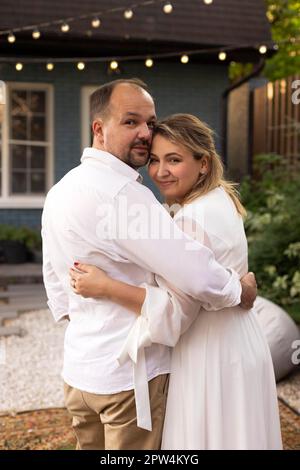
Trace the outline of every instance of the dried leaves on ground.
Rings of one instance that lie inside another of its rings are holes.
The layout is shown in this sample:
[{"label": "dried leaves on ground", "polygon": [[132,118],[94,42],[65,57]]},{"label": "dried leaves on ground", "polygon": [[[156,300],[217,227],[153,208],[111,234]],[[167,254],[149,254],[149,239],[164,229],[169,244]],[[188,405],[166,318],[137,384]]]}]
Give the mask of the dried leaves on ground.
[{"label": "dried leaves on ground", "polygon": [[[51,409],[47,410],[39,410],[31,412],[20,413],[13,416],[9,415],[0,417],[0,450],[70,450],[75,449],[75,440],[71,425],[71,419],[65,409]],[[279,401],[281,424],[284,448],[288,450],[300,450],[300,416],[295,413],[283,403]]]}]

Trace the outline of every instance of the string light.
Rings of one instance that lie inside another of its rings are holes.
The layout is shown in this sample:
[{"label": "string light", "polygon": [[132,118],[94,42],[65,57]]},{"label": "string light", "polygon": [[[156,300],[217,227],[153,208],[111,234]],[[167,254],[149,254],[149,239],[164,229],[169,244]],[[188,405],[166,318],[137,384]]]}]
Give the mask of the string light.
[{"label": "string light", "polygon": [[21,63],[17,63],[15,67],[17,71],[21,71],[23,68],[23,64]]},{"label": "string light", "polygon": [[270,81],[267,85],[267,96],[268,100],[272,100],[274,95],[274,92],[273,85]]},{"label": "string light", "polygon": [[209,5],[213,3],[213,0],[204,0],[204,3],[207,5]]},{"label": "string light", "polygon": [[111,70],[117,70],[119,65],[117,61],[113,60],[115,61],[111,61],[110,66]]},{"label": "string light", "polygon": [[34,39],[39,39],[41,35],[40,31],[37,29],[35,29],[32,33],[33,40]]},{"label": "string light", "polygon": [[12,33],[10,33],[7,38],[8,42],[10,43],[14,43],[16,40],[16,38],[14,34]]},{"label": "string light", "polygon": [[100,27],[101,23],[101,20],[97,17],[95,17],[91,22],[91,24],[93,28],[97,28]]},{"label": "string light", "polygon": [[280,82],[280,92],[281,94],[285,94],[286,92],[286,81],[282,79]]},{"label": "string light", "polygon": [[128,20],[132,19],[133,15],[133,11],[130,9],[128,9],[124,11],[124,18]]},{"label": "string light", "polygon": [[78,62],[77,65],[78,70],[84,70],[85,66],[85,63],[83,62]]},{"label": "string light", "polygon": [[181,63],[186,64],[189,62],[189,56],[185,54],[181,56]]},{"label": "string light", "polygon": [[173,9],[173,7],[171,3],[169,2],[167,3],[163,6],[163,10],[165,14],[169,14],[172,13]]},{"label": "string light", "polygon": [[267,51],[267,47],[265,45],[261,45],[259,48],[260,55],[261,54],[265,54]]},{"label": "string light", "polygon": [[48,63],[46,64],[46,68],[48,71],[52,71],[54,68],[54,64],[52,63]]},{"label": "string light", "polygon": [[[176,57],[181,59],[181,63],[188,63],[190,56],[199,56],[209,54],[218,54],[219,60],[226,60],[228,52],[234,51],[238,49],[247,49],[256,47],[258,52],[258,46],[246,44],[237,44],[226,48],[226,52],[220,50],[218,47],[214,48],[198,49],[184,52],[180,51],[169,52],[163,53],[151,54],[151,58],[140,54],[127,56],[113,57],[115,58],[107,57],[87,57],[77,58],[63,57],[52,59],[53,63],[52,65],[59,63],[71,63],[75,64],[80,62],[84,63],[109,63],[110,70],[117,70],[119,66],[118,61],[126,62],[133,61],[143,61],[144,64],[149,67],[153,65],[155,59],[167,59]],[[23,64],[44,64],[47,68],[47,58],[23,58]],[[2,61],[15,64],[15,61],[19,59],[15,57],[5,58],[0,56],[0,63]],[[263,46],[272,49],[274,45],[270,40],[270,44]],[[279,48],[278,44],[275,45]],[[52,69],[50,64],[50,69]]]},{"label": "string light", "polygon": [[67,23],[63,23],[61,26],[61,31],[65,33],[68,32],[69,32],[70,28],[70,27]]},{"label": "string light", "polygon": [[147,58],[149,59],[146,59],[145,63],[146,67],[151,68],[153,65],[153,60],[151,58]]}]

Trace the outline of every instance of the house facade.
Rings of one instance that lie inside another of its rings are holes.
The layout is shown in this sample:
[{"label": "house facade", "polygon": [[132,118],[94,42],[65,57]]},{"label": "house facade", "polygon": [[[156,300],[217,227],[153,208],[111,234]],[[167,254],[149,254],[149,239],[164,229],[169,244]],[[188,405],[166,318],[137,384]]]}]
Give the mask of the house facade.
[{"label": "house facade", "polygon": [[[39,44],[31,38],[27,31],[15,32],[16,41],[11,49],[5,35],[0,36],[2,55],[0,59],[0,80],[5,84],[6,100],[0,107],[0,223],[40,227],[41,214],[46,193],[62,176],[79,163],[83,148],[90,145],[89,99],[92,92],[102,84],[113,79],[138,77],[147,83],[155,99],[158,117],[162,117],[177,112],[193,113],[206,122],[216,131],[217,146],[220,150],[221,122],[221,96],[228,85],[227,70],[228,60],[258,60],[259,54],[255,45],[270,41],[270,32],[264,14],[263,1],[228,1],[226,10],[216,1],[209,7],[193,0],[184,2],[174,1],[172,21],[156,9],[158,5],[138,10],[139,20],[128,25],[120,15],[115,15],[100,32],[90,34],[79,20],[67,37],[54,31],[54,26],[49,26]],[[71,11],[75,18],[77,13],[97,11],[97,2],[89,1],[82,5],[78,2],[39,2],[26,0],[23,11],[11,17],[8,2],[0,2],[0,32],[32,24],[34,19],[38,24],[45,20],[68,17]],[[154,57],[156,53],[181,52],[204,49],[207,53],[191,55],[188,63],[183,64],[180,59],[181,55],[157,58],[151,68],[146,67],[144,59],[126,60],[134,55]],[[219,60],[217,51],[231,44],[244,44],[248,42],[251,46],[231,51],[225,61]],[[109,67],[109,59],[118,56],[119,66],[114,74]],[[117,0],[113,2],[102,2],[104,6],[115,4],[127,6],[131,3]],[[159,195],[147,177],[147,170],[142,170],[145,183]],[[83,70],[78,70],[76,56],[82,61],[88,59]],[[45,59],[53,60],[54,70],[47,70]],[[16,69],[17,61],[23,64],[21,71]],[[107,57],[107,61],[97,62],[98,57]],[[47,4],[49,9],[42,9],[40,4]],[[30,4],[32,16],[28,16]],[[144,30],[140,25],[144,20]]]}]

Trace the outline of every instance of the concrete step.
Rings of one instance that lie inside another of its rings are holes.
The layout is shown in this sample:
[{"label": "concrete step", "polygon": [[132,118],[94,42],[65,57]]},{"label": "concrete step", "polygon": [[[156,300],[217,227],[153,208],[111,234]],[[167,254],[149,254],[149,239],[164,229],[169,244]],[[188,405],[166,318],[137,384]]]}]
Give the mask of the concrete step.
[{"label": "concrete step", "polygon": [[46,292],[40,291],[42,292],[35,291],[37,292],[29,292],[25,294],[17,294],[8,293],[4,297],[4,295],[0,296],[0,306],[2,302],[3,303],[7,304],[13,302],[20,302],[22,301],[27,302],[32,300],[36,301],[38,299],[46,299],[47,297],[45,293]]},{"label": "concrete step", "polygon": [[26,302],[27,301],[31,299],[43,298],[47,298],[46,292],[41,290],[38,290],[34,291],[30,291],[22,293],[17,293],[9,292],[3,293],[0,297],[0,302],[3,301],[16,301],[20,302],[23,298]]},{"label": "concrete step", "polygon": [[29,282],[29,284],[9,285],[7,287],[4,292],[25,293],[28,291],[34,291],[45,290],[44,284],[42,283],[30,284]]},{"label": "concrete step", "polygon": [[0,327],[0,337],[5,337],[14,335],[22,337],[26,335],[26,330],[23,329],[19,327]]},{"label": "concrete step", "polygon": [[6,312],[0,313],[0,322],[6,320],[8,320],[18,318],[18,316],[19,316],[17,311],[9,311],[11,312]]},{"label": "concrete step", "polygon": [[25,263],[23,264],[12,265],[6,264],[0,264],[0,287],[4,288],[9,284],[30,284],[41,283],[43,282],[42,271],[42,265],[35,263]]},{"label": "concrete step", "polygon": [[17,311],[19,313],[25,312],[33,310],[40,310],[48,308],[47,305],[46,301],[40,301],[34,302],[34,301],[26,303],[18,303],[12,304],[0,305],[0,315],[2,315],[8,312],[13,312]]}]

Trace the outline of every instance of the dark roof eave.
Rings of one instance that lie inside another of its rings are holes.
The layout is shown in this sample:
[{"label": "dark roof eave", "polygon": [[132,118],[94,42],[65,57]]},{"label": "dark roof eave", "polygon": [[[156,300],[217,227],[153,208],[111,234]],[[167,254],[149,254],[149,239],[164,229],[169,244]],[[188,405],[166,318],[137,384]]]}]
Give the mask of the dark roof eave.
[{"label": "dark roof eave", "polygon": [[[165,41],[151,41],[135,39],[117,39],[108,38],[98,41],[87,38],[77,40],[69,38],[63,41],[57,41],[57,39],[49,37],[34,43],[31,38],[19,38],[17,42],[13,44],[9,44],[5,41],[0,41],[1,49],[1,57],[15,57],[27,59],[31,57],[36,58],[40,57],[45,58],[74,58],[125,56],[143,55],[143,56],[167,53],[201,50],[206,52],[193,56],[199,60],[205,56],[206,59],[216,57],[216,50],[222,50],[224,45],[218,44],[213,45],[188,43],[183,44]],[[240,48],[228,52],[228,59],[243,62],[256,62],[261,55],[256,48],[252,47]],[[273,51],[269,49],[267,56],[273,55]],[[213,53],[207,52],[214,49]]]}]

